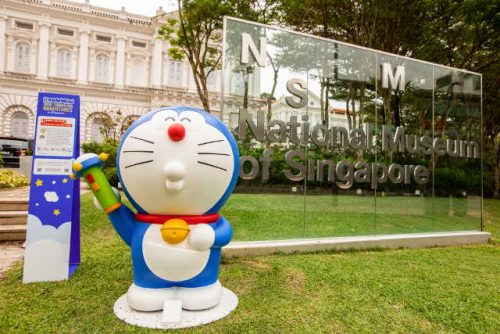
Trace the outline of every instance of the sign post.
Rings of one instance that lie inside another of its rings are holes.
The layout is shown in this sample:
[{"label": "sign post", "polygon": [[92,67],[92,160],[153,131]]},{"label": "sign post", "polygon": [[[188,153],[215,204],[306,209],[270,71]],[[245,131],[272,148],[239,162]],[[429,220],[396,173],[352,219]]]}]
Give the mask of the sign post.
[{"label": "sign post", "polygon": [[80,203],[79,180],[73,181],[69,177],[74,159],[79,155],[79,123],[80,103],[79,96],[48,93],[42,93],[38,95],[38,100],[31,181],[27,234],[23,278],[23,282],[52,281],[68,279],[75,271],[80,262]]}]

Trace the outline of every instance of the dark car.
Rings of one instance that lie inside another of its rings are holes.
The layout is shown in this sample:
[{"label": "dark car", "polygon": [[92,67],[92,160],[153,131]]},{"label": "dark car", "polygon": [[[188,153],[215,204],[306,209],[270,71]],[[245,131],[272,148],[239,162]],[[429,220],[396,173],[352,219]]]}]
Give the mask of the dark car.
[{"label": "dark car", "polygon": [[14,168],[19,168],[20,164],[20,160],[19,156],[23,155],[32,148],[32,140],[22,138],[10,137],[0,137],[0,149],[3,160],[3,167]]}]

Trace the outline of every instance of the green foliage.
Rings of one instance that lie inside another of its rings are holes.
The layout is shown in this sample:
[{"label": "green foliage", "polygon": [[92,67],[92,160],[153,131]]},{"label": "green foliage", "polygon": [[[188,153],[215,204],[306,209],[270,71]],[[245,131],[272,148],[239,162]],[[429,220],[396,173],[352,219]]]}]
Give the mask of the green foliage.
[{"label": "green foliage", "polygon": [[10,188],[14,188],[29,185],[28,179],[23,175],[17,173],[12,170],[10,170],[0,169],[0,189]]},{"label": "green foliage", "polygon": [[84,153],[92,153],[99,154],[103,152],[109,154],[109,157],[104,166],[103,171],[112,186],[117,187],[118,183],[118,177],[116,167],[116,158],[119,145],[119,141],[114,139],[109,138],[105,138],[104,142],[94,142],[86,143],[82,144],[82,149]]},{"label": "green foliage", "polygon": [[[485,174],[488,178],[488,193],[498,196],[500,189],[500,101],[498,97],[500,70],[499,48],[500,42],[500,5],[499,1],[479,0],[436,0],[422,1],[414,0],[388,1],[384,0],[366,1],[346,1],[342,0],[320,1],[278,0],[277,5],[280,22],[296,30],[324,37],[377,49],[397,54],[482,73],[483,103],[483,126],[481,130],[478,112],[479,98],[451,90],[436,91],[434,96],[429,96],[432,92],[409,86],[403,94],[379,88],[375,91],[375,82],[354,82],[347,80],[336,80],[331,87],[327,79],[336,77],[325,73],[317,79],[322,86],[326,83],[332,98],[345,100],[348,111],[349,101],[359,101],[358,113],[359,123],[377,120],[379,124],[401,125],[418,133],[431,130],[434,121],[437,137],[445,136],[444,130],[454,127],[464,139],[480,141],[479,134],[483,130],[483,143]],[[285,64],[307,64],[309,47],[302,47],[299,38],[296,43],[288,43],[279,60]],[[375,99],[374,93],[382,100],[382,104],[374,108],[367,102]],[[346,113],[349,127],[356,128],[356,115],[353,119]],[[348,62],[350,58],[363,61],[360,57],[351,57],[343,50],[343,61]],[[479,171],[470,166],[462,166],[468,169],[466,175]],[[281,46],[278,33],[272,42]],[[431,99],[435,99],[435,106],[428,104]],[[443,167],[453,167],[447,161]],[[320,48],[322,43],[317,43],[314,47]],[[440,171],[447,179],[450,175]],[[443,79],[451,77],[443,74]]]},{"label": "green foliage", "polygon": [[223,16],[230,16],[239,17],[257,21],[271,20],[276,13],[272,9],[274,0],[257,1],[227,0],[178,0],[179,14],[177,19],[170,18],[158,31],[159,36],[169,42],[170,46],[168,54],[172,59],[179,60],[187,58],[191,68],[198,94],[204,109],[210,112],[210,106],[207,85],[207,79],[210,74],[221,67],[220,63],[222,52],[220,45],[222,37]]},{"label": "green foliage", "polygon": [[3,158],[3,157],[0,153],[0,167],[2,167],[4,163]]}]

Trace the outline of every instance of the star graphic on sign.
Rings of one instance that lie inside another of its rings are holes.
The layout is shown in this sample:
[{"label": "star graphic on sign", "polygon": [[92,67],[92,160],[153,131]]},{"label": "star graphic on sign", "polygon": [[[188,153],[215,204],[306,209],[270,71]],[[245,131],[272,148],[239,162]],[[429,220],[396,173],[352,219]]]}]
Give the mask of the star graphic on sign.
[{"label": "star graphic on sign", "polygon": [[58,209],[54,209],[53,212],[54,215],[57,216],[60,214],[60,210]]},{"label": "star graphic on sign", "polygon": [[36,186],[39,187],[43,185],[43,181],[41,179],[37,179],[35,183]]},{"label": "star graphic on sign", "polygon": [[67,177],[66,179],[65,177],[62,181],[63,183],[67,183],[68,181]]}]

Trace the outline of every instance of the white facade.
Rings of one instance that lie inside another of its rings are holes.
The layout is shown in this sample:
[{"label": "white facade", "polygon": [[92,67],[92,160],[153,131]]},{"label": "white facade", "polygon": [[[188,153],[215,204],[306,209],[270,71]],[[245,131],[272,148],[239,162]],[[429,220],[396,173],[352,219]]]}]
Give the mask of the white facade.
[{"label": "white facade", "polygon": [[[168,59],[167,51],[169,47],[166,41],[156,38],[156,31],[172,13],[165,13],[160,9],[153,18],[129,13],[124,10],[119,11],[92,6],[88,3],[82,4],[64,0],[0,0],[0,135],[33,138],[37,94],[41,91],[81,95],[81,141],[86,142],[99,136],[99,124],[101,115],[116,112],[122,113],[124,123],[155,108],[163,106],[185,105],[201,107],[189,64]],[[216,73],[208,82],[212,111],[219,112],[220,74]]]}]

